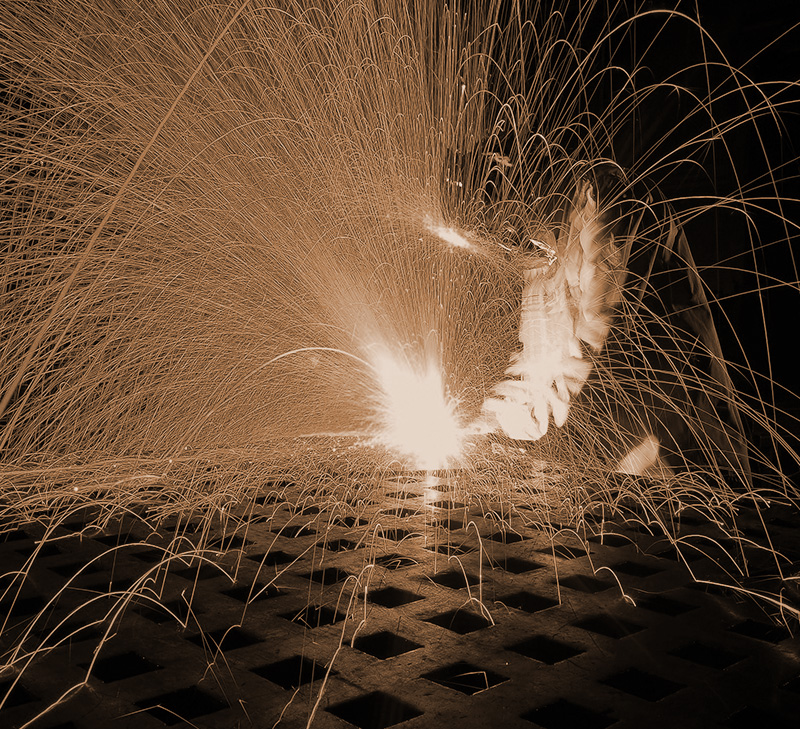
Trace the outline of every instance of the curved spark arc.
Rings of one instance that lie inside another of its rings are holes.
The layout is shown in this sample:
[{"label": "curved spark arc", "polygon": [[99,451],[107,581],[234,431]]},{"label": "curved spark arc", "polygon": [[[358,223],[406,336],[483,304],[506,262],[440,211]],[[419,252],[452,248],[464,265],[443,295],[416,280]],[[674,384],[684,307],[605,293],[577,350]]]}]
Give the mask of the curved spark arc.
[{"label": "curved spark arc", "polygon": [[[627,500],[642,504],[663,532],[675,540],[672,517],[691,504],[714,520],[751,494],[747,462],[755,462],[782,499],[798,495],[773,451],[785,447],[789,468],[797,469],[790,416],[760,394],[778,390],[770,366],[759,370],[736,330],[732,349],[718,346],[713,320],[737,322],[734,304],[741,301],[767,342],[771,322],[762,309],[771,289],[798,292],[790,201],[781,199],[775,171],[761,142],[792,101],[794,83],[755,84],[731,65],[693,19],[680,13],[636,11],[640,3],[567,3],[555,14],[543,3],[490,3],[464,14],[464,5],[357,0],[250,4],[217,43],[232,10],[206,2],[125,4],[91,0],[5,1],[0,10],[0,61],[9,79],[0,98],[4,200],[0,233],[0,384],[9,407],[1,421],[4,460],[17,476],[32,462],[48,464],[51,483],[60,464],[94,466],[102,475],[111,456],[134,472],[166,453],[259,453],[294,447],[297,434],[370,433],[406,462],[430,468],[464,462],[466,432],[490,430],[521,438],[541,460],[566,464],[563,493],[577,504],[576,516],[625,513]],[[488,457],[469,473],[483,493],[527,478],[495,436],[485,442]],[[743,234],[696,237],[689,226],[723,213],[741,217]],[[699,59],[683,68],[673,54],[659,52],[673,31]],[[35,487],[14,493],[21,514],[48,508]],[[764,209],[783,230],[761,241],[749,226]],[[741,274],[727,294],[715,296],[709,281],[723,267]],[[743,454],[736,416],[763,439]],[[778,248],[787,265],[772,273],[760,257]],[[656,466],[658,480],[618,479],[608,472],[646,473]],[[147,475],[170,496],[168,468]],[[92,249],[78,268],[88,239],[108,217]],[[307,480],[328,489],[331,483],[315,472]],[[592,491],[584,486],[596,473],[606,479]],[[99,499],[126,494],[109,486]],[[479,420],[485,403],[496,421]]]}]

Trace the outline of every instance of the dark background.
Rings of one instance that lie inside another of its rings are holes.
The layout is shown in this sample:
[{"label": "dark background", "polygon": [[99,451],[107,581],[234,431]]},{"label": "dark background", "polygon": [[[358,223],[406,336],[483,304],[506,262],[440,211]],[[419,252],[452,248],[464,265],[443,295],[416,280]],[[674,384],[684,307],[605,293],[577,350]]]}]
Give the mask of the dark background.
[{"label": "dark background", "polygon": [[[766,400],[774,399],[778,407],[797,416],[798,338],[800,331],[800,295],[797,290],[797,267],[800,248],[796,227],[800,222],[800,88],[785,89],[772,100],[780,106],[775,119],[766,114],[724,134],[724,143],[717,143],[700,168],[691,165],[676,169],[658,183],[667,197],[736,194],[741,185],[747,199],[759,198],[764,210],[750,208],[751,222],[735,211],[722,210],[686,223],[685,231],[704,280],[720,304],[712,307],[725,356],[735,364],[763,374],[755,383],[734,374],[734,382],[743,389],[757,386]],[[741,84],[752,81],[770,96],[779,90],[774,81],[800,81],[800,4],[791,0],[748,2],[741,0],[694,0],[677,4],[677,10],[699,20],[731,65],[742,71]],[[697,34],[686,21],[672,22],[661,31],[652,47],[650,33],[663,23],[663,16],[653,15],[632,36],[630,53],[635,58],[643,53],[655,79],[666,77],[675,69],[699,62]],[[717,119],[746,115],[748,107],[762,103],[757,91],[735,92],[727,69],[700,67],[681,75],[678,80],[700,92],[709,85],[721,89],[713,95],[712,111]],[[660,139],[684,123],[686,107],[675,94],[655,99],[642,113],[640,138],[633,140],[633,155]],[[644,10],[668,10],[676,8],[676,2],[646,2]],[[782,416],[781,421],[797,435],[798,429],[790,417]],[[693,132],[690,124],[677,137]]]},{"label": "dark background", "polygon": [[[735,388],[773,423],[777,423],[793,448],[800,446],[798,387],[800,318],[798,267],[800,260],[800,161],[800,2],[781,0],[752,2],[741,0],[648,0],[619,8],[612,27],[637,11],[646,14],[601,50],[602,62],[638,72],[637,87],[672,81],[687,91],[677,94],[665,84],[637,107],[634,120],[614,140],[613,156],[626,169],[648,168],[642,160],[669,158],[683,142],[710,129],[709,118],[691,114],[698,104],[692,93],[705,102],[716,120],[742,119],[742,123],[727,129],[719,140],[689,155],[694,163],[676,165],[646,176],[681,215],[727,195],[750,200],[746,216],[734,206],[683,217],[683,228],[701,275],[707,287],[716,327]],[[590,12],[581,44],[585,49],[606,31],[609,4],[599,2]],[[615,92],[611,82],[595,91],[588,103],[602,116]],[[775,105],[776,113],[748,114],[762,104],[765,93]],[[698,20],[709,36],[706,45],[709,63],[705,63],[700,32],[691,20]],[[767,431],[749,422],[750,437],[767,439]],[[569,11],[578,18],[585,3],[568,2]],[[788,457],[783,464],[790,473],[797,471],[797,461]],[[674,11],[685,14],[690,19],[675,18]],[[742,72],[733,77],[731,67]]]},{"label": "dark background", "polygon": [[[755,368],[767,375],[771,367],[773,381],[785,389],[775,391],[776,405],[799,416],[795,395],[798,391],[798,335],[800,331],[800,296],[797,291],[797,257],[800,252],[796,227],[800,222],[800,163],[800,90],[795,88],[778,99],[787,103],[781,107],[779,125],[765,119],[755,125],[745,125],[732,137],[737,171],[745,182],[761,179],[768,184],[770,172],[774,175],[780,202],[764,200],[768,212],[754,214],[753,226],[763,248],[754,254],[746,248],[732,263],[751,270],[754,265],[765,274],[758,279],[721,268],[706,274],[707,283],[724,298],[723,305],[732,322],[718,321],[718,330],[732,358],[736,356],[736,337],[740,338]],[[764,90],[774,90],[768,83],[777,79],[800,83],[800,4],[789,0],[766,0],[762,2],[744,2],[740,0],[702,0],[700,18],[733,65],[742,69],[753,81],[764,84]],[[688,229],[688,233],[706,238],[712,232],[714,236],[713,250],[708,251],[709,258],[725,259],[720,253],[732,241],[747,241],[750,233],[739,215],[717,214],[713,231]],[[729,178],[718,181],[723,188],[735,188],[735,181]],[[796,436],[798,429],[790,419],[783,419]],[[765,183],[763,190],[764,197],[775,195]],[[768,383],[762,382],[766,395],[770,395]],[[733,106],[738,102],[732,97],[727,103]]]}]

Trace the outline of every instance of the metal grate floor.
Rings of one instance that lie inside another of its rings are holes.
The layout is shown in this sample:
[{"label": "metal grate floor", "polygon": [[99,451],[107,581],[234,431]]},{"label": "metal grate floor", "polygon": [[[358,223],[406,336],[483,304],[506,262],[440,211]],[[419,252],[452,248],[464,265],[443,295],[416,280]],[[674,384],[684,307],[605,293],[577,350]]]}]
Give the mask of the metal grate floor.
[{"label": "metal grate floor", "polygon": [[[252,507],[240,530],[220,523],[218,532],[177,520],[153,530],[133,514],[101,533],[89,533],[79,517],[46,535],[36,523],[15,529],[0,546],[3,569],[3,654],[22,644],[23,652],[14,654],[16,670],[0,674],[0,726],[19,727],[59,701],[32,725],[44,729],[203,727],[305,727],[313,714],[312,727],[378,729],[452,726],[563,729],[687,727],[797,727],[800,714],[800,642],[729,591],[696,584],[667,541],[608,524],[615,534],[578,539],[561,532],[555,540],[526,520],[524,508],[501,516],[483,504],[472,504],[443,481],[434,485],[411,478],[391,479],[346,509],[299,503],[290,484],[273,484]],[[713,580],[719,568],[698,552],[688,561],[693,574]],[[775,542],[794,544],[790,517],[774,518]],[[203,553],[191,552],[202,538]]]}]

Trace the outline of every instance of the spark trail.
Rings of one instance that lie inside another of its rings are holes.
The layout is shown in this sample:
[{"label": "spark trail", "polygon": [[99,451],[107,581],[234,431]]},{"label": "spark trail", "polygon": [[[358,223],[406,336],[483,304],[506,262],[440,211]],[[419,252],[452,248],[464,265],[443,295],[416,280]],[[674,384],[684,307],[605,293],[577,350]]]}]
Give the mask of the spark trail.
[{"label": "spark trail", "polygon": [[[791,438],[796,400],[735,334],[737,301],[753,313],[768,356],[773,345],[765,301],[776,288],[797,301],[795,202],[780,193],[796,166],[769,156],[798,94],[792,81],[755,82],[730,63],[690,10],[645,11],[645,3],[487,3],[477,6],[383,1],[211,4],[204,2],[7,2],[0,13],[2,215],[0,292],[0,444],[7,474],[119,462],[139,464],[210,452],[256,453],[300,434],[357,432],[389,444],[407,466],[471,465],[467,442],[479,430],[527,440],[533,453],[568,464],[578,480],[588,471],[703,477],[700,501],[731,504],[731,481],[749,490],[753,464],[783,499],[797,496],[784,472],[798,465]],[[691,235],[725,215],[739,224],[712,244]],[[733,294],[717,295],[708,282],[727,269],[743,282]],[[688,62],[664,53],[678,34],[686,43]],[[659,492],[654,510],[684,508],[679,498]],[[767,220],[771,236],[760,238],[756,220]]]},{"label": "spark trail", "polygon": [[[681,514],[692,509],[723,532],[716,544],[727,582],[757,597],[779,621],[797,619],[797,565],[774,548],[768,533],[742,535],[735,522],[740,506],[798,502],[797,395],[776,377],[780,327],[769,310],[798,311],[797,202],[789,191],[798,164],[785,135],[799,106],[796,79],[756,78],[759,57],[732,62],[687,1],[661,11],[644,2],[400,2],[396,0],[250,2],[71,0],[3,0],[0,20],[0,535],[35,520],[46,530],[24,570],[3,576],[2,632],[42,547],[68,520],[89,519],[80,533],[107,529],[124,514],[154,531],[174,525],[161,559],[129,589],[89,598],[58,625],[42,630],[71,582],[4,646],[3,664],[17,679],[48,657],[68,621],[95,621],[90,609],[102,603],[103,645],[132,603],[156,600],[150,583],[179,564],[204,564],[219,557],[211,527],[240,538],[252,521],[271,520],[265,486],[293,496],[292,516],[313,505],[322,530],[346,511],[356,525],[385,473],[407,468],[457,468],[458,500],[495,518],[524,505],[525,522],[552,534],[566,528],[587,538],[616,518],[663,537],[679,550],[708,549],[707,537],[678,532]],[[366,523],[364,539],[386,530],[385,513]],[[780,44],[796,45],[798,28],[788,25]],[[429,503],[444,498],[431,474]],[[89,685],[87,681],[63,689],[63,700]],[[358,434],[353,441],[325,440],[331,434]]]}]

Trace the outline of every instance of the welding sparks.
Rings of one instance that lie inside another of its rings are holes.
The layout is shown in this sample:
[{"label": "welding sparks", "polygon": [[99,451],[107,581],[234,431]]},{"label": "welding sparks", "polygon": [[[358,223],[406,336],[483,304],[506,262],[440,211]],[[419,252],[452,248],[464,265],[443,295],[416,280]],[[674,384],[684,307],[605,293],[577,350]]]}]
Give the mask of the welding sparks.
[{"label": "welding sparks", "polygon": [[429,360],[422,371],[415,370],[410,364],[401,362],[387,354],[378,356],[376,369],[383,394],[382,404],[384,409],[381,418],[383,430],[381,439],[387,446],[400,452],[412,459],[416,467],[427,470],[446,467],[461,455],[463,432],[456,414],[457,402],[447,393],[442,380],[441,368]]},{"label": "welding sparks", "polygon": [[460,248],[469,250],[473,250],[474,246],[468,239],[464,233],[455,228],[434,222],[431,218],[426,217],[424,222],[428,230],[434,235],[444,242],[455,248]]},{"label": "welding sparks", "polygon": [[[134,515],[150,531],[168,526],[161,556],[129,588],[87,593],[68,621],[101,598],[115,615],[139,600],[157,603],[149,571],[234,548],[250,524],[288,536],[350,524],[355,547],[372,542],[388,512],[370,504],[407,467],[430,471],[408,477],[425,506],[455,500],[505,531],[513,523],[585,540],[618,524],[642,529],[690,557],[709,537],[685,532],[687,509],[715,526],[714,558],[737,592],[754,592],[770,612],[800,618],[787,558],[734,524],[739,507],[759,510],[773,498],[799,505],[795,369],[788,358],[787,384],[776,380],[778,349],[793,337],[780,313],[798,309],[796,158],[789,138],[800,89],[795,78],[751,81],[798,44],[798,25],[763,43],[739,33],[730,52],[702,27],[699,4],[630,2],[451,2],[382,0],[129,2],[4,0],[0,5],[0,463],[2,531],[33,524],[44,537],[4,592],[25,595],[56,529],[82,520],[87,535]],[[81,565],[25,629],[3,635],[3,663],[17,678],[0,682],[0,707],[11,704],[29,669],[67,640],[57,626],[39,631],[91,565]],[[355,618],[375,561],[374,549],[364,549],[363,566],[343,611]],[[312,713],[264,716],[271,725],[310,725],[329,699],[320,680]],[[426,518],[425,536],[452,558],[459,550],[439,541],[452,520]],[[48,708],[32,701],[32,711],[71,710],[63,702],[95,672],[88,667]],[[19,602],[1,600],[0,625],[16,622]],[[459,478],[443,482],[435,470],[458,466]],[[491,618],[479,587],[469,602]],[[99,657],[117,621],[93,651]],[[773,553],[776,574],[761,572]],[[759,552],[748,575],[750,544]]]}]

